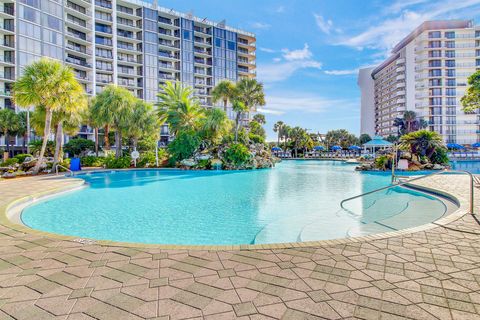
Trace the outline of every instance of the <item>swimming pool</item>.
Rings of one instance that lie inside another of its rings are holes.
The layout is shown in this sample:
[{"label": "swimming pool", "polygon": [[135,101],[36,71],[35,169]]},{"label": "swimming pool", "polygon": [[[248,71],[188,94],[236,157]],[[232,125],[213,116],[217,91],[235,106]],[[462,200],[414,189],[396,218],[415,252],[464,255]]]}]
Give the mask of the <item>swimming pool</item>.
[{"label": "swimming pool", "polygon": [[161,244],[212,245],[290,242],[341,238],[401,229],[427,223],[442,217],[446,211],[445,205],[436,198],[413,190],[396,188],[346,203],[344,211],[340,207],[341,200],[390,184],[389,173],[363,173],[354,171],[355,165],[331,161],[284,161],[273,169],[250,171],[202,171],[156,170],[118,171],[80,175],[88,184],[87,188],[54,197],[25,208],[21,216],[23,223],[32,228],[60,234],[92,239]]}]

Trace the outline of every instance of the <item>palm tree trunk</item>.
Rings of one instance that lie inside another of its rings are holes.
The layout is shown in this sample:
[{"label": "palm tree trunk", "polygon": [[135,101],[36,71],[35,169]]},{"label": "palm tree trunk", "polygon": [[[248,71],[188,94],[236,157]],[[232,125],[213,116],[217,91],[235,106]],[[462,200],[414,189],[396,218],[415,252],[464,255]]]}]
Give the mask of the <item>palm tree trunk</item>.
[{"label": "palm tree trunk", "polygon": [[56,127],[56,143],[54,157],[54,161],[52,167],[53,171],[55,169],[56,165],[60,162],[60,158],[61,150],[63,142],[63,124],[61,121]]},{"label": "palm tree trunk", "polygon": [[224,110],[226,114],[227,112],[227,106],[228,100],[226,99],[224,99]]},{"label": "palm tree trunk", "polygon": [[96,156],[98,157],[99,150],[98,133],[98,128],[96,127],[94,128],[95,140],[95,148]]},{"label": "palm tree trunk", "polygon": [[26,154],[27,153],[26,142],[27,137],[26,133],[23,137],[22,149],[22,153]]},{"label": "palm tree trunk", "polygon": [[52,115],[52,111],[50,108],[46,108],[46,116],[44,129],[44,133],[41,150],[40,151],[39,157],[35,166],[33,170],[34,175],[35,174],[39,174],[38,173],[43,162],[48,140],[48,138],[50,134]]},{"label": "palm tree trunk", "polygon": [[238,140],[238,136],[239,124],[240,120],[241,112],[237,112],[237,114],[235,120],[235,142],[236,144]]},{"label": "palm tree trunk", "polygon": [[9,158],[11,157],[10,152],[9,142],[10,140],[9,136],[8,131],[5,131],[4,134],[5,139],[6,151],[8,155],[8,159]]},{"label": "palm tree trunk", "polygon": [[104,128],[104,149],[106,150],[110,150],[109,132],[109,126],[107,123]]},{"label": "palm tree trunk", "polygon": [[115,135],[116,153],[116,158],[122,157],[122,135],[120,129],[118,129],[115,131]]}]

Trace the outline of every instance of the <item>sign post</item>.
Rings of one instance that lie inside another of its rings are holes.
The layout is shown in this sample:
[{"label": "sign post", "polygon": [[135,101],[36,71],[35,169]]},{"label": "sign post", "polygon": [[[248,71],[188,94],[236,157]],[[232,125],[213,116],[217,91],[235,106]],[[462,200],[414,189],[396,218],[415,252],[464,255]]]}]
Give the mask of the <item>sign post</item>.
[{"label": "sign post", "polygon": [[139,152],[135,150],[131,153],[131,156],[134,161],[134,165],[136,168],[137,160],[139,157]]}]

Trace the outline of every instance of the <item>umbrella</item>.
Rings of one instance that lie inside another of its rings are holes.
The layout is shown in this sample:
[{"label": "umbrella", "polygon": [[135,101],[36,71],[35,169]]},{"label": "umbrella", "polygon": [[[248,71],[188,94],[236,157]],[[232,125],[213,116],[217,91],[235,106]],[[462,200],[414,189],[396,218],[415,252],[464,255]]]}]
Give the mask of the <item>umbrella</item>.
[{"label": "umbrella", "polygon": [[347,148],[350,150],[358,150],[362,149],[358,146],[354,145],[350,146]]},{"label": "umbrella", "polygon": [[330,148],[335,151],[342,150],[342,147],[337,145],[335,145]]},{"label": "umbrella", "polygon": [[447,143],[447,145],[446,145],[448,149],[465,149],[465,147],[459,144],[455,143]]},{"label": "umbrella", "polygon": [[472,144],[472,147],[475,148],[480,148],[480,142],[479,142]]},{"label": "umbrella", "polygon": [[275,151],[282,151],[282,149],[278,147],[274,147],[270,150]]},{"label": "umbrella", "polygon": [[316,151],[322,151],[326,149],[322,146],[315,146],[313,149]]}]

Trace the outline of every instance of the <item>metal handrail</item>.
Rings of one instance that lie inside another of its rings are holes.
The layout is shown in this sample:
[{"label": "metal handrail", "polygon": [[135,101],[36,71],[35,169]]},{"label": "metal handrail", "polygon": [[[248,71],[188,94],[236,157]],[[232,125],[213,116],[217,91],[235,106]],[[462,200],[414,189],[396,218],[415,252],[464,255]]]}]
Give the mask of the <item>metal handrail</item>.
[{"label": "metal handrail", "polygon": [[59,174],[58,167],[60,167],[64,169],[69,172],[72,177],[74,174],[75,173],[71,170],[59,164],[57,164],[55,168],[56,175],[58,175]]},{"label": "metal handrail", "polygon": [[349,209],[344,208],[343,204],[348,201],[362,197],[376,192],[393,188],[411,183],[411,182],[423,179],[429,177],[442,174],[447,172],[450,173],[459,173],[468,174],[470,178],[470,194],[469,213],[474,214],[474,179],[473,174],[467,171],[459,170],[442,170],[437,172],[436,172],[411,179],[410,180],[387,186],[370,191],[365,193],[342,200],[340,204],[341,208],[345,210]]}]

